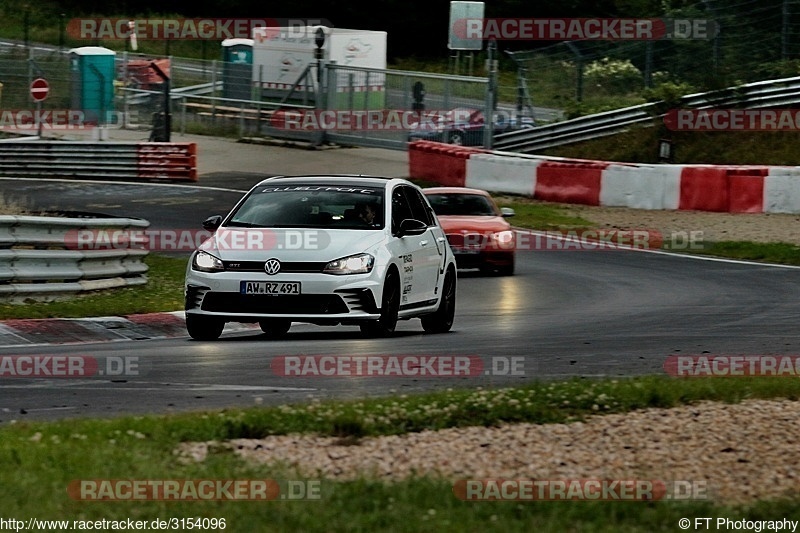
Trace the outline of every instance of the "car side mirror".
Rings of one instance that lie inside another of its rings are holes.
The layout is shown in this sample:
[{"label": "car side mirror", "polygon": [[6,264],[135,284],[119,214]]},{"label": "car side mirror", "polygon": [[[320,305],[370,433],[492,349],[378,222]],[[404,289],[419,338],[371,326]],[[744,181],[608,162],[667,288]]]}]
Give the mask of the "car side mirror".
[{"label": "car side mirror", "polygon": [[513,208],[503,207],[501,209],[501,213],[502,217],[506,217],[506,218],[515,216],[515,212]]},{"label": "car side mirror", "polygon": [[424,233],[427,229],[427,225],[423,222],[416,219],[404,219],[400,224],[399,228],[397,233],[399,237],[403,237],[407,235],[420,235]]},{"label": "car side mirror", "polygon": [[210,231],[214,231],[219,228],[224,218],[220,215],[215,215],[206,219],[202,222],[202,226],[205,230]]}]

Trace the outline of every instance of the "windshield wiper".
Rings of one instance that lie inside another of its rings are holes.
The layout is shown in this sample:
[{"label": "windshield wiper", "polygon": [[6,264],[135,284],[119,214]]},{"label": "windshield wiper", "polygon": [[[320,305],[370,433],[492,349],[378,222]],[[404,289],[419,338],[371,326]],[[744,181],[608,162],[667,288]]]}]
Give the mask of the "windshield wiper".
[{"label": "windshield wiper", "polygon": [[228,227],[259,227],[259,225],[253,223],[241,221],[231,221],[225,226]]}]

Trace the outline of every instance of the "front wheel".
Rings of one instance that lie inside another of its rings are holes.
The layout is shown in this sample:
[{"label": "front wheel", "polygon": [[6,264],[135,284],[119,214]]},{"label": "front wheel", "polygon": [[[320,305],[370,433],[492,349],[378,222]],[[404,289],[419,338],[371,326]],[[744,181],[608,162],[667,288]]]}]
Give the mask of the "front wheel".
[{"label": "front wheel", "polygon": [[225,322],[219,318],[193,314],[186,314],[186,327],[189,334],[194,340],[206,341],[215,340],[219,338],[224,328]]},{"label": "front wheel", "polygon": [[450,269],[447,273],[444,281],[441,300],[437,311],[432,314],[421,317],[422,327],[426,333],[444,333],[450,330],[454,321],[456,293],[456,276],[454,270]]},{"label": "front wheel", "polygon": [[400,287],[398,275],[395,271],[391,271],[387,276],[384,284],[381,308],[381,315],[379,319],[367,322],[360,325],[361,333],[368,337],[390,337],[394,332],[398,318],[400,299]]},{"label": "front wheel", "polygon": [[273,318],[275,319],[267,319],[259,321],[259,324],[262,331],[268,338],[279,338],[285,335],[291,327],[292,322],[287,319]]}]

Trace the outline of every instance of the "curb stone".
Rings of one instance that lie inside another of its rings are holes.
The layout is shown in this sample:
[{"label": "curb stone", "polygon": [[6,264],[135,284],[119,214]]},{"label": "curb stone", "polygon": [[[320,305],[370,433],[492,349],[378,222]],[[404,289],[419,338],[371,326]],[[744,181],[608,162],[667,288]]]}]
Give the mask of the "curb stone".
[{"label": "curb stone", "polygon": [[[0,321],[0,347],[58,344],[73,344],[166,338],[176,338],[189,337],[185,328],[184,311],[153,313],[135,315],[80,318],[30,319],[13,319]],[[227,323],[223,333],[254,330],[260,327],[256,324]]]}]

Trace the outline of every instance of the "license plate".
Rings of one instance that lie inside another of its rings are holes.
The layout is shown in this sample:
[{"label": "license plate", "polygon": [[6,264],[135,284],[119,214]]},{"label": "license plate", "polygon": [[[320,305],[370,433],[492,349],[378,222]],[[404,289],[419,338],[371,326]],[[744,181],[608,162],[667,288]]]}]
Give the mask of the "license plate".
[{"label": "license plate", "polygon": [[301,295],[301,282],[268,282],[242,281],[240,284],[240,293],[247,295]]}]

